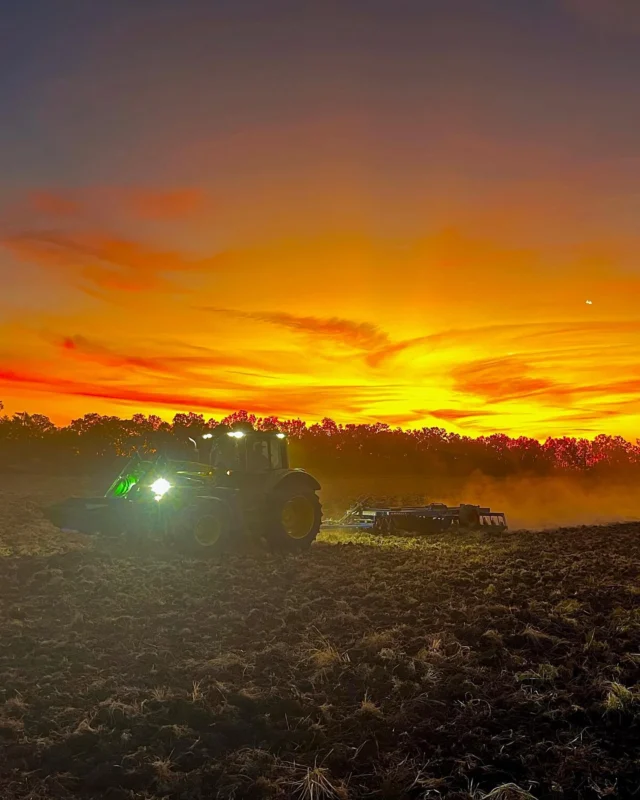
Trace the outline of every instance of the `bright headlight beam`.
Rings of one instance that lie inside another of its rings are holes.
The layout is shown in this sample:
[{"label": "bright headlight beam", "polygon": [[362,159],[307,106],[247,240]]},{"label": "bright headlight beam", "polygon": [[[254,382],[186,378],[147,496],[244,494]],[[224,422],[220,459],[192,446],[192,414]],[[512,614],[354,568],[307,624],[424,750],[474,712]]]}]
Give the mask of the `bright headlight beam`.
[{"label": "bright headlight beam", "polygon": [[207,433],[202,435],[202,439],[211,439],[213,436],[213,434],[209,433]]},{"label": "bright headlight beam", "polygon": [[227,435],[234,438],[243,438],[245,435],[243,431],[237,430],[238,431],[234,431],[228,432],[228,434]]},{"label": "bright headlight beam", "polygon": [[169,481],[163,478],[159,478],[151,484],[150,488],[154,493],[156,500],[160,500],[166,493],[171,487],[171,485]]},{"label": "bright headlight beam", "polygon": [[280,432],[279,431],[276,435],[276,437],[280,439],[284,439],[286,435],[284,433]]}]

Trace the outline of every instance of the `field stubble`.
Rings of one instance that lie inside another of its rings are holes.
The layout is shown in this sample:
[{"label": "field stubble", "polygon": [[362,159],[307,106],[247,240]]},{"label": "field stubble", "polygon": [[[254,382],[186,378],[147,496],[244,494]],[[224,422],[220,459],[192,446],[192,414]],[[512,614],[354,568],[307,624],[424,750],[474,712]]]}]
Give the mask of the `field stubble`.
[{"label": "field stubble", "polygon": [[6,482],[0,501],[0,638],[0,796],[9,800],[87,796],[128,800],[167,797],[189,800],[212,797],[389,798],[630,798],[640,785],[640,525],[625,524],[533,533],[432,536],[424,539],[326,533],[306,556],[232,555],[220,562],[187,560],[174,553],[106,548],[83,537],[58,534],[37,516],[39,504],[70,492],[71,483],[60,478],[34,492],[29,481]]}]

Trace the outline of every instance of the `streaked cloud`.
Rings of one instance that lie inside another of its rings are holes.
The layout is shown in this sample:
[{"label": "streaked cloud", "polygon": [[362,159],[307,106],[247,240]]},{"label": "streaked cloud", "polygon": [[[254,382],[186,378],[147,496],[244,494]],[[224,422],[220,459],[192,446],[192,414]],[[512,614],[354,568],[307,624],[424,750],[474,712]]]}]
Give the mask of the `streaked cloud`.
[{"label": "streaked cloud", "polygon": [[220,377],[208,388],[188,387],[184,389],[163,390],[151,384],[144,386],[130,384],[122,379],[118,383],[110,382],[92,383],[79,379],[62,377],[44,372],[0,366],[0,385],[27,388],[37,392],[63,394],[69,396],[112,400],[119,404],[137,407],[165,407],[171,409],[185,408],[214,412],[223,412],[246,408],[256,413],[289,416],[300,414],[321,417],[325,415],[324,409],[331,406],[342,415],[361,415],[370,402],[385,396],[386,390],[382,387],[354,385],[315,385],[294,387],[258,386],[254,383],[234,381]]},{"label": "streaked cloud", "polygon": [[180,285],[172,279],[172,275],[188,272],[206,271],[215,267],[216,257],[204,259],[190,258],[177,251],[159,249],[141,242],[113,236],[106,232],[39,230],[27,230],[3,237],[0,243],[19,260],[35,264],[73,281],[81,288],[87,290],[99,290],[107,293],[163,291],[180,292]]},{"label": "streaked cloud", "polygon": [[234,372],[248,370],[268,375],[273,371],[274,359],[277,359],[277,374],[286,374],[303,370],[304,362],[293,354],[285,352],[255,350],[249,355],[228,350],[199,347],[194,354],[189,346],[182,343],[169,348],[162,342],[148,343],[145,349],[156,351],[144,353],[138,345],[138,351],[126,351],[80,335],[58,337],[46,337],[61,349],[66,357],[79,361],[119,370],[124,368],[159,374],[184,379],[204,371],[208,374],[217,369]]},{"label": "streaked cloud", "polygon": [[37,214],[42,214],[54,217],[70,217],[75,216],[81,211],[82,205],[71,193],[56,191],[41,190],[39,191],[33,191],[28,193],[25,205],[27,209]]},{"label": "streaked cloud", "polygon": [[446,409],[437,409],[429,412],[429,415],[434,418],[449,423],[455,423],[466,420],[479,418],[485,416],[490,416],[492,412],[484,410],[468,410]]},{"label": "streaked cloud", "polygon": [[177,221],[188,220],[212,209],[212,202],[209,193],[200,188],[162,188],[105,186],[101,187],[69,188],[64,189],[46,188],[30,190],[16,200],[13,211],[28,218],[32,215],[59,218],[86,216],[92,218],[108,212],[143,221]]},{"label": "streaked cloud", "polygon": [[288,313],[259,311],[248,312],[222,308],[209,308],[213,312],[237,318],[267,323],[297,333],[312,337],[317,337],[348,345],[356,349],[365,350],[377,349],[388,345],[389,335],[375,324],[336,317],[300,316]]}]

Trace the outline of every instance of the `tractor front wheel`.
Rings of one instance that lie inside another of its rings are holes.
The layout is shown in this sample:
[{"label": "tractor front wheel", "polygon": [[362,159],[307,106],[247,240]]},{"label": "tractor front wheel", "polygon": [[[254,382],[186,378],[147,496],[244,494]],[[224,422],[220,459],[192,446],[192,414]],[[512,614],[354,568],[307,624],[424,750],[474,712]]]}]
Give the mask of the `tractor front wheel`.
[{"label": "tractor front wheel", "polygon": [[308,549],[317,536],[320,529],[322,518],[322,511],[319,499],[313,490],[293,489],[288,491],[282,490],[268,498],[266,538],[274,549],[294,552]]},{"label": "tractor front wheel", "polygon": [[175,540],[178,547],[183,552],[200,557],[220,554],[228,548],[230,536],[230,517],[229,510],[225,502],[217,498],[198,498],[194,503],[185,508],[179,520],[176,532]]}]

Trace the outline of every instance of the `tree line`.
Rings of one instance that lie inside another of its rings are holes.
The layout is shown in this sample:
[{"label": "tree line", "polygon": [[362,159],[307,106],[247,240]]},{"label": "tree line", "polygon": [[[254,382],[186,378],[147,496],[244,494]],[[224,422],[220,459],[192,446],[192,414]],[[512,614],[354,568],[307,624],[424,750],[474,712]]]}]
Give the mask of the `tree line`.
[{"label": "tree line", "polygon": [[308,425],[300,419],[281,420],[276,417],[258,417],[245,411],[238,411],[220,420],[210,419],[192,412],[176,414],[170,423],[154,415],[135,414],[127,419],[93,413],[74,420],[67,426],[56,426],[47,416],[23,412],[0,416],[0,467],[9,468],[19,467],[64,470],[90,470],[108,467],[138,451],[146,455],[155,454],[163,441],[198,437],[222,424],[233,427],[248,426],[258,430],[280,430],[289,437],[292,465],[337,475],[378,474],[383,475],[396,474],[465,476],[477,471],[497,477],[519,474],[545,475],[572,472],[624,473],[631,469],[640,469],[640,440],[632,443],[619,436],[600,435],[592,439],[568,437],[550,438],[543,442],[524,436],[513,438],[503,434],[473,437],[449,432],[436,426],[405,430],[383,424],[339,424],[328,418],[319,423]]}]

